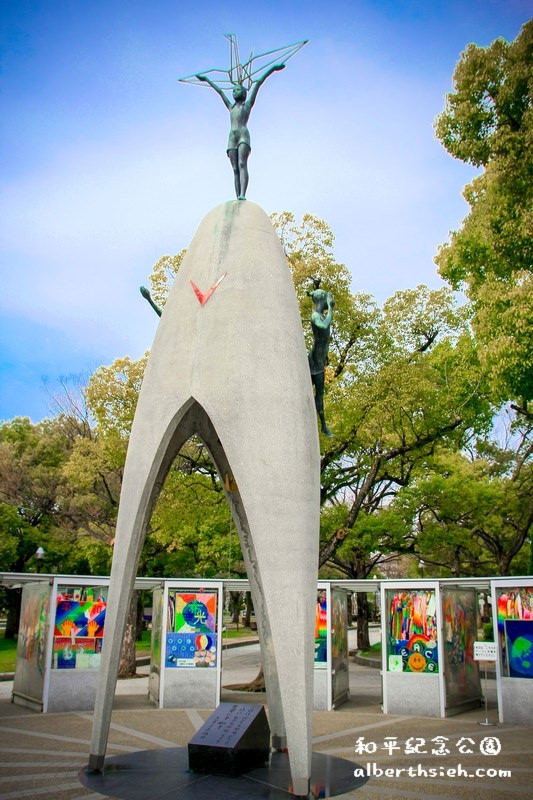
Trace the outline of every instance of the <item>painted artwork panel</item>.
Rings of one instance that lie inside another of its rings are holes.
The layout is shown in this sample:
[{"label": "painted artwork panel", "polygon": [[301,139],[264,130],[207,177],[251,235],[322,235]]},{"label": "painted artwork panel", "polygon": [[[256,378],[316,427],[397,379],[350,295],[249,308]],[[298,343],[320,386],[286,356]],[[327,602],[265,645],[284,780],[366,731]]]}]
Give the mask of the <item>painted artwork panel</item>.
[{"label": "painted artwork panel", "polygon": [[348,640],[348,600],[346,592],[333,590],[331,594],[331,629],[332,669],[332,699],[334,704],[347,697],[349,693],[349,663]]},{"label": "painted artwork panel", "polygon": [[[388,613],[387,656],[398,655],[402,657],[403,672],[438,673],[437,620],[436,595],[434,590],[399,590],[395,591],[390,590],[386,592]],[[391,661],[397,667],[398,661]]]},{"label": "painted artwork panel", "polygon": [[106,607],[105,591],[104,587],[75,589],[70,587],[58,587],[54,635],[61,636],[71,636],[73,632],[75,637],[103,637],[104,631]]},{"label": "painted artwork panel", "polygon": [[500,647],[502,676],[512,677],[509,664],[508,651],[505,629],[507,620],[514,620],[533,621],[533,586],[525,587],[512,587],[498,588],[496,592],[497,604],[497,618],[498,636]]},{"label": "painted artwork panel", "polygon": [[50,597],[50,586],[46,583],[28,584],[23,587],[21,602],[21,611],[17,644],[16,668],[13,688],[14,692],[22,694],[39,702],[42,702],[46,659],[46,628],[48,620]]},{"label": "painted artwork panel", "polygon": [[161,653],[162,630],[164,603],[164,596],[162,587],[156,587],[153,591],[152,621],[151,642],[151,651],[149,681],[149,694],[153,702],[159,705],[160,693]]},{"label": "painted artwork panel", "polygon": [[187,592],[171,591],[168,596],[165,668],[204,668],[217,667],[217,592]]},{"label": "painted artwork panel", "polygon": [[325,590],[317,592],[317,599],[315,617],[315,644],[314,665],[316,669],[327,669],[327,594]]},{"label": "painted artwork panel", "polygon": [[103,638],[80,637],[76,637],[73,643],[72,637],[54,637],[53,650],[53,667],[59,669],[98,669],[100,665],[100,656]]},{"label": "painted artwork panel", "polygon": [[100,669],[100,655],[105,625],[107,587],[81,587],[59,586],[57,594],[54,627],[54,637],[52,667],[59,669]]},{"label": "painted artwork panel", "polygon": [[533,679],[533,620],[529,619],[525,620],[520,620],[506,620],[505,625],[506,651],[507,649],[509,668],[509,677],[513,677]]},{"label": "painted artwork panel", "polygon": [[443,616],[443,633],[444,669],[446,693],[446,707],[450,708],[468,700],[482,697],[478,663],[474,659],[474,643],[477,637],[477,596],[476,591],[445,589],[442,594]]}]

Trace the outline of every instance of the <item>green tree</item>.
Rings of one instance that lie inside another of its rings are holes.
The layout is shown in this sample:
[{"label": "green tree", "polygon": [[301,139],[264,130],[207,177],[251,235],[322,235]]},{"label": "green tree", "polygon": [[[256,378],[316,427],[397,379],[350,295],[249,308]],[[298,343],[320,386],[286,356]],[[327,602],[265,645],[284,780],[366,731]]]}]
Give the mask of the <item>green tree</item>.
[{"label": "green tree", "polygon": [[[393,498],[425,464],[436,448],[459,448],[474,428],[480,430],[490,425],[491,411],[485,396],[482,373],[464,309],[457,309],[450,289],[432,290],[422,287],[396,294],[380,309],[369,295],[351,292],[349,270],[333,258],[333,233],[327,223],[307,213],[299,224],[291,213],[285,212],[272,216],[291,268],[308,348],[313,340],[309,323],[312,304],[306,293],[316,278],[335,295],[335,310],[326,380],[326,415],[336,436],[331,442],[321,437],[322,517],[320,565],[325,569],[354,578],[368,577],[377,566],[399,552],[412,550],[405,524],[399,516],[393,519],[387,508]],[[176,260],[164,256],[151,280],[153,293],[163,307],[169,284],[169,274],[181,264],[182,253]],[[366,595],[357,603],[362,612],[360,630],[364,645]]]},{"label": "green tree", "polygon": [[[45,550],[44,570],[62,572],[87,572],[87,562],[83,554],[76,546],[76,539],[69,514],[65,507],[65,499],[69,493],[63,470],[72,450],[72,429],[64,415],[34,425],[28,418],[16,418],[0,425],[0,571],[37,572],[39,564],[35,556],[38,546]],[[18,628],[19,593],[7,589],[2,600],[9,611],[5,636],[10,639],[16,635]]]},{"label": "green tree", "polygon": [[68,507],[80,545],[89,561],[91,572],[98,574],[109,572],[125,461],[129,436],[147,357],[136,360],[126,357],[117,359],[112,365],[99,367],[89,379],[85,391],[85,400],[88,413],[93,422],[89,435],[79,436],[75,440],[70,457],[64,468],[64,473],[71,491],[68,500]]},{"label": "green tree", "polygon": [[72,451],[73,443],[68,425],[63,416],[55,418],[47,419],[35,425],[28,418],[16,418],[0,425],[0,502],[12,509],[4,520],[13,536],[13,509],[17,516],[18,541],[15,558],[1,568],[16,571],[36,571],[33,546],[42,546],[47,552],[47,565],[60,572],[77,571],[84,559],[71,547],[74,540],[71,518],[66,500],[70,492],[63,471]]},{"label": "green tree", "polygon": [[410,525],[414,552],[430,566],[433,575],[438,576],[526,574],[529,570],[529,554],[533,521],[533,443],[531,426],[524,425],[521,431],[514,430],[507,442],[499,445],[492,434],[477,440],[472,448],[460,452],[442,451],[433,458],[425,474],[414,480],[395,503],[395,512],[405,515],[406,524]]},{"label": "green tree", "polygon": [[527,414],[527,403],[533,399],[533,339],[530,334],[533,327],[533,111],[533,20],[522,27],[522,31],[513,43],[498,38],[486,49],[471,43],[463,53],[454,73],[452,92],[447,95],[445,110],[437,117],[435,125],[437,136],[451,155],[483,170],[463,191],[471,210],[461,226],[439,250],[436,260],[440,274],[455,288],[464,289],[473,306],[474,314],[472,322],[479,348],[480,361],[489,374],[497,403],[512,399],[520,402],[515,408]]},{"label": "green tree", "polygon": [[[195,436],[182,449],[169,471],[154,510],[140,559],[139,574],[182,577],[228,575],[238,576],[245,574],[239,545],[221,483],[204,445]],[[127,358],[119,358],[109,366],[99,367],[89,380],[86,391],[88,407],[96,423],[91,439],[78,439],[65,471],[76,491],[76,500],[82,523],[79,532],[81,538],[90,537],[84,545],[93,558],[102,558],[102,551],[94,541],[105,542],[110,559],[128,441],[147,357],[135,361]],[[154,282],[160,280],[162,272],[156,265]],[[168,258],[158,261],[176,264],[176,259]],[[157,299],[164,305],[163,289]]]},{"label": "green tree", "polygon": [[[475,344],[461,314],[456,312],[450,294],[445,290],[436,292],[420,287],[416,290],[398,293],[386,303],[378,318],[370,348],[329,386],[328,413],[336,438],[325,446],[322,457],[322,483],[323,521],[327,516],[328,505],[343,504],[335,510],[336,525],[322,528],[320,564],[331,563],[346,577],[367,578],[392,556],[413,551],[409,526],[390,510],[392,502],[416,477],[424,473],[429,459],[440,450],[458,450],[469,438],[473,430],[483,430],[490,424],[491,408],[486,399]],[[369,613],[367,595],[358,596],[358,647],[369,646],[366,624]]]}]

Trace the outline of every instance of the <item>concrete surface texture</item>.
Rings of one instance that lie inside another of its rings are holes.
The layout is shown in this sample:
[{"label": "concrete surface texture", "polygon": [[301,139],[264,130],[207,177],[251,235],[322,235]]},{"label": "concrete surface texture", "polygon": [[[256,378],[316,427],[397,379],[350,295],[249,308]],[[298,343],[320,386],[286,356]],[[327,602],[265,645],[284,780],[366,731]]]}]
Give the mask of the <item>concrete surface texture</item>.
[{"label": "concrete surface texture", "polygon": [[187,252],[162,315],[146,369],[129,444],[116,533],[100,682],[97,694],[90,763],[97,768],[103,763],[121,640],[144,532],[163,480],[180,447],[195,433],[205,442],[221,476],[239,534],[251,588],[262,649],[273,743],[288,747],[295,794],[306,793],[310,771],[314,612],[318,559],[319,507],[319,453],[316,415],[298,305],[283,248],[266,214],[254,203],[231,201],[215,208],[203,220]]},{"label": "concrete surface texture", "polygon": [[[380,670],[350,663],[350,701],[334,712],[314,712],[313,717],[313,750],[349,760],[373,773],[366,784],[353,792],[337,796],[339,800],[457,800],[530,800],[532,796],[533,768],[530,728],[499,724],[488,727],[479,724],[485,720],[485,708],[446,719],[383,714],[380,707],[381,689]],[[0,800],[102,800],[102,795],[84,788],[79,782],[78,773],[86,764],[92,717],[90,712],[40,714],[8,702],[12,684],[0,682]],[[146,676],[117,683],[108,748],[109,755],[185,745],[211,712],[205,709],[154,709],[147,700],[148,680]],[[255,676],[261,657],[258,647],[250,646],[223,652],[224,684],[243,681]],[[228,702],[266,702],[266,695],[225,691],[222,698]],[[488,680],[488,721],[497,722],[495,680]],[[496,737],[502,747],[498,755],[482,755],[479,745],[488,737]],[[430,750],[440,748],[436,739],[443,739],[447,754],[435,756]],[[427,753],[404,752],[417,745]],[[385,770],[406,770],[394,776],[384,774]],[[362,745],[376,752],[357,753]],[[386,748],[388,742],[397,747],[390,754]],[[457,774],[459,764],[468,775]],[[501,770],[508,771],[510,775],[493,774]]]}]

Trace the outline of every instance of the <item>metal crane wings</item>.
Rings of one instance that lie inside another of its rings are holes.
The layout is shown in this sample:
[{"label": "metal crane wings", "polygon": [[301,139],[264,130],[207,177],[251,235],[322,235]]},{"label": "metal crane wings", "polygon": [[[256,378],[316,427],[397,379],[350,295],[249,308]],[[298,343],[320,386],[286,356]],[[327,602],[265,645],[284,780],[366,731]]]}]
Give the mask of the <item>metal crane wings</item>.
[{"label": "metal crane wings", "polygon": [[[202,75],[207,75],[220,89],[230,90],[237,85],[241,85],[248,90],[261,76],[268,68],[276,64],[284,64],[304,46],[308,40],[302,41],[256,55],[252,50],[249,58],[243,65],[240,61],[236,34],[228,34],[224,36],[229,41],[230,51],[230,65],[229,69],[212,68],[201,72]],[[202,85],[207,85],[198,79],[197,73],[180,78],[180,82]]]}]

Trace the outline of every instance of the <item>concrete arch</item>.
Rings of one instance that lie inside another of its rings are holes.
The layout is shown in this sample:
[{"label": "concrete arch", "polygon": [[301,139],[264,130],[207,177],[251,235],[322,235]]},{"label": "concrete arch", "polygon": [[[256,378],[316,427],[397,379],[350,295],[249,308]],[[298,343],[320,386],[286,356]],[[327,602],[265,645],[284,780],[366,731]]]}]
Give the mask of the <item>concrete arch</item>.
[{"label": "concrete arch", "polygon": [[127,455],[115,541],[101,679],[96,699],[90,766],[97,769],[103,765],[119,658],[118,642],[121,637],[145,531],[156,498],[175,454],[194,432],[204,441],[222,478],[232,478],[226,493],[239,535],[253,595],[265,673],[273,745],[288,747],[294,794],[306,794],[310,775],[314,613],[317,574],[320,495],[318,438],[314,402],[297,301],[283,248],[266,214],[254,203],[233,201],[214,208],[202,222],[187,252],[161,317],[141,389]]}]

